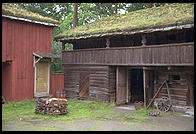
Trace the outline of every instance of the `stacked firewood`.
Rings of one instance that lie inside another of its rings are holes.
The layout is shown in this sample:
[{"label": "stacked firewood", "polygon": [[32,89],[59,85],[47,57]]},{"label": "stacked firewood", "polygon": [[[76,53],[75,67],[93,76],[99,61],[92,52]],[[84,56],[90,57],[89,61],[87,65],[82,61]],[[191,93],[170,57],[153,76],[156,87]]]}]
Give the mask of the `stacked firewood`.
[{"label": "stacked firewood", "polygon": [[48,114],[52,115],[56,115],[67,114],[68,112],[68,107],[67,109],[68,104],[66,99],[60,98],[37,98],[36,100],[35,98],[36,104],[35,113]]}]

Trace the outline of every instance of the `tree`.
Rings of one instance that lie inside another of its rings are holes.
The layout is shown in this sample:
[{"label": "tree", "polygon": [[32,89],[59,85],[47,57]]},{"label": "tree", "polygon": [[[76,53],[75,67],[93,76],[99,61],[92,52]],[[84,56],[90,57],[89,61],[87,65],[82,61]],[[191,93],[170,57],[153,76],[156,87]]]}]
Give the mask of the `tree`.
[{"label": "tree", "polygon": [[75,28],[78,24],[78,3],[74,3],[74,14],[73,27]]},{"label": "tree", "polygon": [[117,3],[115,3],[115,14],[119,13],[117,11],[117,7],[118,9]]},{"label": "tree", "polygon": [[150,8],[153,7],[153,3],[147,3],[146,6],[146,8]]}]

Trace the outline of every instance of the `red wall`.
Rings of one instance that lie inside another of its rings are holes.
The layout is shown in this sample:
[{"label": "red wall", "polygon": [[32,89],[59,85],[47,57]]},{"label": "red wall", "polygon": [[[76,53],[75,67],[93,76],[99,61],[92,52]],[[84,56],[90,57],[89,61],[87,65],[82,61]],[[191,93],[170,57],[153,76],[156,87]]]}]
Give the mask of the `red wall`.
[{"label": "red wall", "polygon": [[58,97],[56,95],[56,91],[60,89],[64,89],[64,73],[55,74],[51,73],[50,78],[50,95],[54,96],[52,97]]},{"label": "red wall", "polygon": [[[52,41],[52,35],[53,27],[22,21],[14,20],[2,17],[2,62],[5,62],[7,60],[11,60],[11,65],[6,70],[6,66],[2,66],[2,73],[3,71],[2,80],[3,78],[2,89],[3,87],[2,93],[5,98],[11,101],[18,101],[26,99],[32,99],[34,94],[34,79],[33,56],[33,52],[50,53],[51,53]],[[10,94],[8,96],[8,93],[12,93]]]},{"label": "red wall", "polygon": [[7,97],[4,99],[8,100],[12,100],[12,91],[10,90],[12,85],[11,80],[12,77],[11,72],[12,72],[11,69],[11,65],[7,63],[2,63],[2,94]]}]

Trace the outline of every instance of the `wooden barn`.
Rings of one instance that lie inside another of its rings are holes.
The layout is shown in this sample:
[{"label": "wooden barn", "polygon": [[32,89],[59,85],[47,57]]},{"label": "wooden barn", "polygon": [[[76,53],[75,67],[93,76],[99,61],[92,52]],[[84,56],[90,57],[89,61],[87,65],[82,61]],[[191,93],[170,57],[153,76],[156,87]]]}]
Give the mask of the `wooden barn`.
[{"label": "wooden barn", "polygon": [[63,88],[63,74],[55,74],[51,73],[50,66],[53,58],[59,58],[51,53],[52,41],[52,36],[53,28],[59,25],[58,21],[45,17],[39,15],[25,10],[18,7],[12,4],[7,4],[3,3],[2,6],[2,95],[6,101],[18,101],[28,99],[33,99],[33,97],[49,95],[55,95],[56,90],[59,88]]},{"label": "wooden barn", "polygon": [[[194,106],[194,4],[178,4],[177,3],[158,7],[154,7],[136,11],[125,14],[103,18],[87,25],[78,27],[64,32],[54,38],[62,43],[62,53],[63,59],[62,63],[64,67],[64,88],[67,98],[72,98],[85,99],[108,102],[113,101],[118,105],[121,104],[133,103],[136,101],[143,101],[145,106],[147,106],[157,90],[165,80],[167,80],[173,105],[182,106]],[[159,97],[163,96],[167,96],[166,88],[165,85],[159,94]],[[73,45],[73,49],[69,51],[65,50],[65,47],[68,43]]]}]

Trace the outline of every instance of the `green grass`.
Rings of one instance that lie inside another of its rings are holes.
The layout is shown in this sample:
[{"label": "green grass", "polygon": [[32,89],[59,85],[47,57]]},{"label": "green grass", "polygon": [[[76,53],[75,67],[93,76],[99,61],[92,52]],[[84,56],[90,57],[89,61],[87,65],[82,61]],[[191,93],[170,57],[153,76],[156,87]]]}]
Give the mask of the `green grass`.
[{"label": "green grass", "polygon": [[65,120],[84,119],[94,119],[99,117],[110,111],[114,106],[114,104],[108,104],[100,102],[86,101],[80,101],[72,99],[68,100],[68,112],[70,112],[66,115],[61,115],[57,116],[51,115],[35,114],[35,102],[32,100],[27,100],[19,102],[13,103],[11,102],[7,104],[4,104],[2,108],[2,119],[11,121],[14,119],[21,120],[25,120],[38,121],[50,119],[59,120]]},{"label": "green grass", "polygon": [[[34,130],[34,129],[42,131],[49,131],[64,130],[64,126],[68,126],[76,129],[78,121],[91,120],[93,120],[93,123],[89,126],[87,126],[81,130],[86,131],[95,131],[99,128],[97,127],[104,125],[105,121],[110,120],[115,120],[125,125],[132,126],[138,125],[144,121],[151,121],[151,117],[147,115],[148,112],[152,112],[157,110],[155,109],[142,109],[138,110],[128,113],[123,113],[115,112],[114,107],[115,109],[115,107],[114,103],[106,104],[106,103],[90,101],[81,101],[73,99],[68,99],[68,109],[69,113],[65,115],[61,115],[57,116],[44,114],[35,114],[35,101],[31,100],[27,100],[15,103],[11,102],[2,105],[2,120],[4,124],[4,125],[3,131],[7,131],[7,129],[11,129],[22,130],[24,129],[29,130]],[[166,113],[162,112],[161,115],[163,117],[171,117],[185,119],[190,119],[187,117],[183,117],[179,115],[168,112]],[[19,123],[19,125],[14,126],[17,128],[6,128],[5,126],[9,126],[9,124],[14,125],[12,124],[16,124]],[[55,126],[51,127],[51,125],[52,124]],[[31,124],[33,125],[28,125]]]},{"label": "green grass", "polygon": [[2,6],[2,14],[7,15],[9,15],[19,17],[27,18],[33,20],[37,20],[41,21],[54,23],[59,24],[59,22],[58,21],[51,18],[45,17],[40,15],[36,13],[30,12],[17,6],[10,3],[3,3]]},{"label": "green grass", "polygon": [[149,119],[147,115],[148,110],[143,109],[135,111],[136,112],[124,114],[120,113],[115,113],[113,109],[114,109],[115,105],[114,103],[107,104],[102,102],[86,101],[81,101],[73,99],[69,99],[68,102],[68,111],[69,113],[65,115],[54,116],[54,115],[39,114],[35,114],[35,102],[32,100],[27,100],[15,103],[12,103],[4,104],[2,108],[2,119],[8,121],[15,121],[15,120],[31,122],[31,123],[36,122],[34,123],[46,120],[61,121],[69,121],[80,120],[95,119],[103,121],[108,120],[118,120],[141,121]]}]

